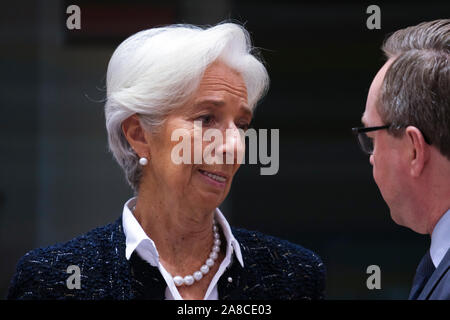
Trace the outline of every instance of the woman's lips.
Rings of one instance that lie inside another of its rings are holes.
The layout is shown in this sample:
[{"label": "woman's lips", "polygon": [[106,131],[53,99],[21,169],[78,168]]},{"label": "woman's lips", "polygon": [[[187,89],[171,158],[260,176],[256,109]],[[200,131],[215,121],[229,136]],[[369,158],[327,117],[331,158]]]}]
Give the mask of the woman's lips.
[{"label": "woman's lips", "polygon": [[219,187],[223,187],[226,185],[226,181],[228,180],[226,176],[220,173],[215,173],[208,171],[200,169],[199,170],[200,174],[204,177],[205,177],[205,180],[211,184]]}]

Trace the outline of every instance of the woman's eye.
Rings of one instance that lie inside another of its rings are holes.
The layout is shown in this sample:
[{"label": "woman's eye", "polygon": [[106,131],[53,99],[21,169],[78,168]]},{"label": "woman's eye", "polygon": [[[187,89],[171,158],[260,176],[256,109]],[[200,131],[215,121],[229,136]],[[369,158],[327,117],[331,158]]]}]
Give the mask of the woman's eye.
[{"label": "woman's eye", "polygon": [[215,118],[211,115],[204,115],[199,117],[195,120],[199,120],[201,121],[203,125],[209,125],[213,123],[214,119]]},{"label": "woman's eye", "polygon": [[250,125],[249,123],[240,123],[242,124],[238,124],[238,128],[239,128],[245,131],[249,129]]}]

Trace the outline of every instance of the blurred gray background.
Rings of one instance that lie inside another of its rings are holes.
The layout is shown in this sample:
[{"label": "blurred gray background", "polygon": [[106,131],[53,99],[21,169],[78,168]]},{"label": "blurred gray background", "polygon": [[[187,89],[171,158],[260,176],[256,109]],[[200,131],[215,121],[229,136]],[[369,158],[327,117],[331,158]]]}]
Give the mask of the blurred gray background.
[{"label": "blurred gray background", "polygon": [[[284,238],[313,250],[321,256],[328,268],[327,299],[406,299],[416,267],[429,244],[429,238],[394,224],[374,182],[368,158],[360,152],[349,128],[359,126],[369,85],[383,61],[380,46],[386,35],[398,29],[424,21],[449,17],[450,5],[447,1],[404,4],[394,1],[385,4],[377,2],[381,8],[381,30],[368,30],[366,8],[372,3],[363,1],[359,3],[218,0],[170,1],[49,1],[15,1],[3,6],[0,12],[1,59],[0,98],[0,297],[4,298],[18,259],[30,249],[68,240],[95,227],[111,222],[120,216],[124,202],[132,195],[119,168],[108,151],[103,109],[107,63],[116,46],[128,36],[139,30],[172,23],[215,24],[227,18],[245,24],[266,62],[272,83],[270,91],[255,113],[254,128],[280,128],[280,170],[276,176],[260,176],[258,165],[244,165],[236,175],[230,195],[222,207],[231,224]],[[368,290],[366,268],[372,264],[380,265],[382,290]],[[66,9],[72,3],[81,7],[81,30],[68,30]]]}]

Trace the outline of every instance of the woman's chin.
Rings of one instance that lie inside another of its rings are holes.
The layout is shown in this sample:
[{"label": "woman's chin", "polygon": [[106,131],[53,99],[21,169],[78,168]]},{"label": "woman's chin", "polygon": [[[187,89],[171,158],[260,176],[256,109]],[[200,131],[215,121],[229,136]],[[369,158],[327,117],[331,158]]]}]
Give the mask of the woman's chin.
[{"label": "woman's chin", "polygon": [[216,191],[210,190],[203,190],[199,192],[198,197],[197,204],[203,207],[210,209],[214,209],[216,208],[222,203],[226,196],[226,194],[220,193]]},{"label": "woman's chin", "polygon": [[197,190],[196,201],[195,201],[197,205],[206,208],[210,209],[214,209],[218,207],[224,200],[226,197],[228,193],[228,188],[225,190],[220,190],[220,191],[213,188],[211,188],[199,187]]}]

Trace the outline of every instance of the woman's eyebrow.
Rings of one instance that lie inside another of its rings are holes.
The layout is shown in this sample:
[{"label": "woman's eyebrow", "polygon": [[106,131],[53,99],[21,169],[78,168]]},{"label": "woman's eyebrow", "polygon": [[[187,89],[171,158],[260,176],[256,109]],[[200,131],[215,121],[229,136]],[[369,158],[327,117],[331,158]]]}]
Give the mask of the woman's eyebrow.
[{"label": "woman's eyebrow", "polygon": [[[204,98],[206,99],[201,99],[195,102],[194,104],[194,108],[196,108],[204,106],[208,106],[221,107],[225,105],[225,101],[221,99],[209,98]],[[241,105],[240,109],[247,115],[251,116],[252,118],[253,114],[253,111],[246,105]]]},{"label": "woman's eyebrow", "polygon": [[225,103],[222,99],[206,98],[205,99],[201,99],[197,101],[194,103],[194,107],[200,107],[206,105],[212,105],[218,107],[220,107],[224,105]]}]

